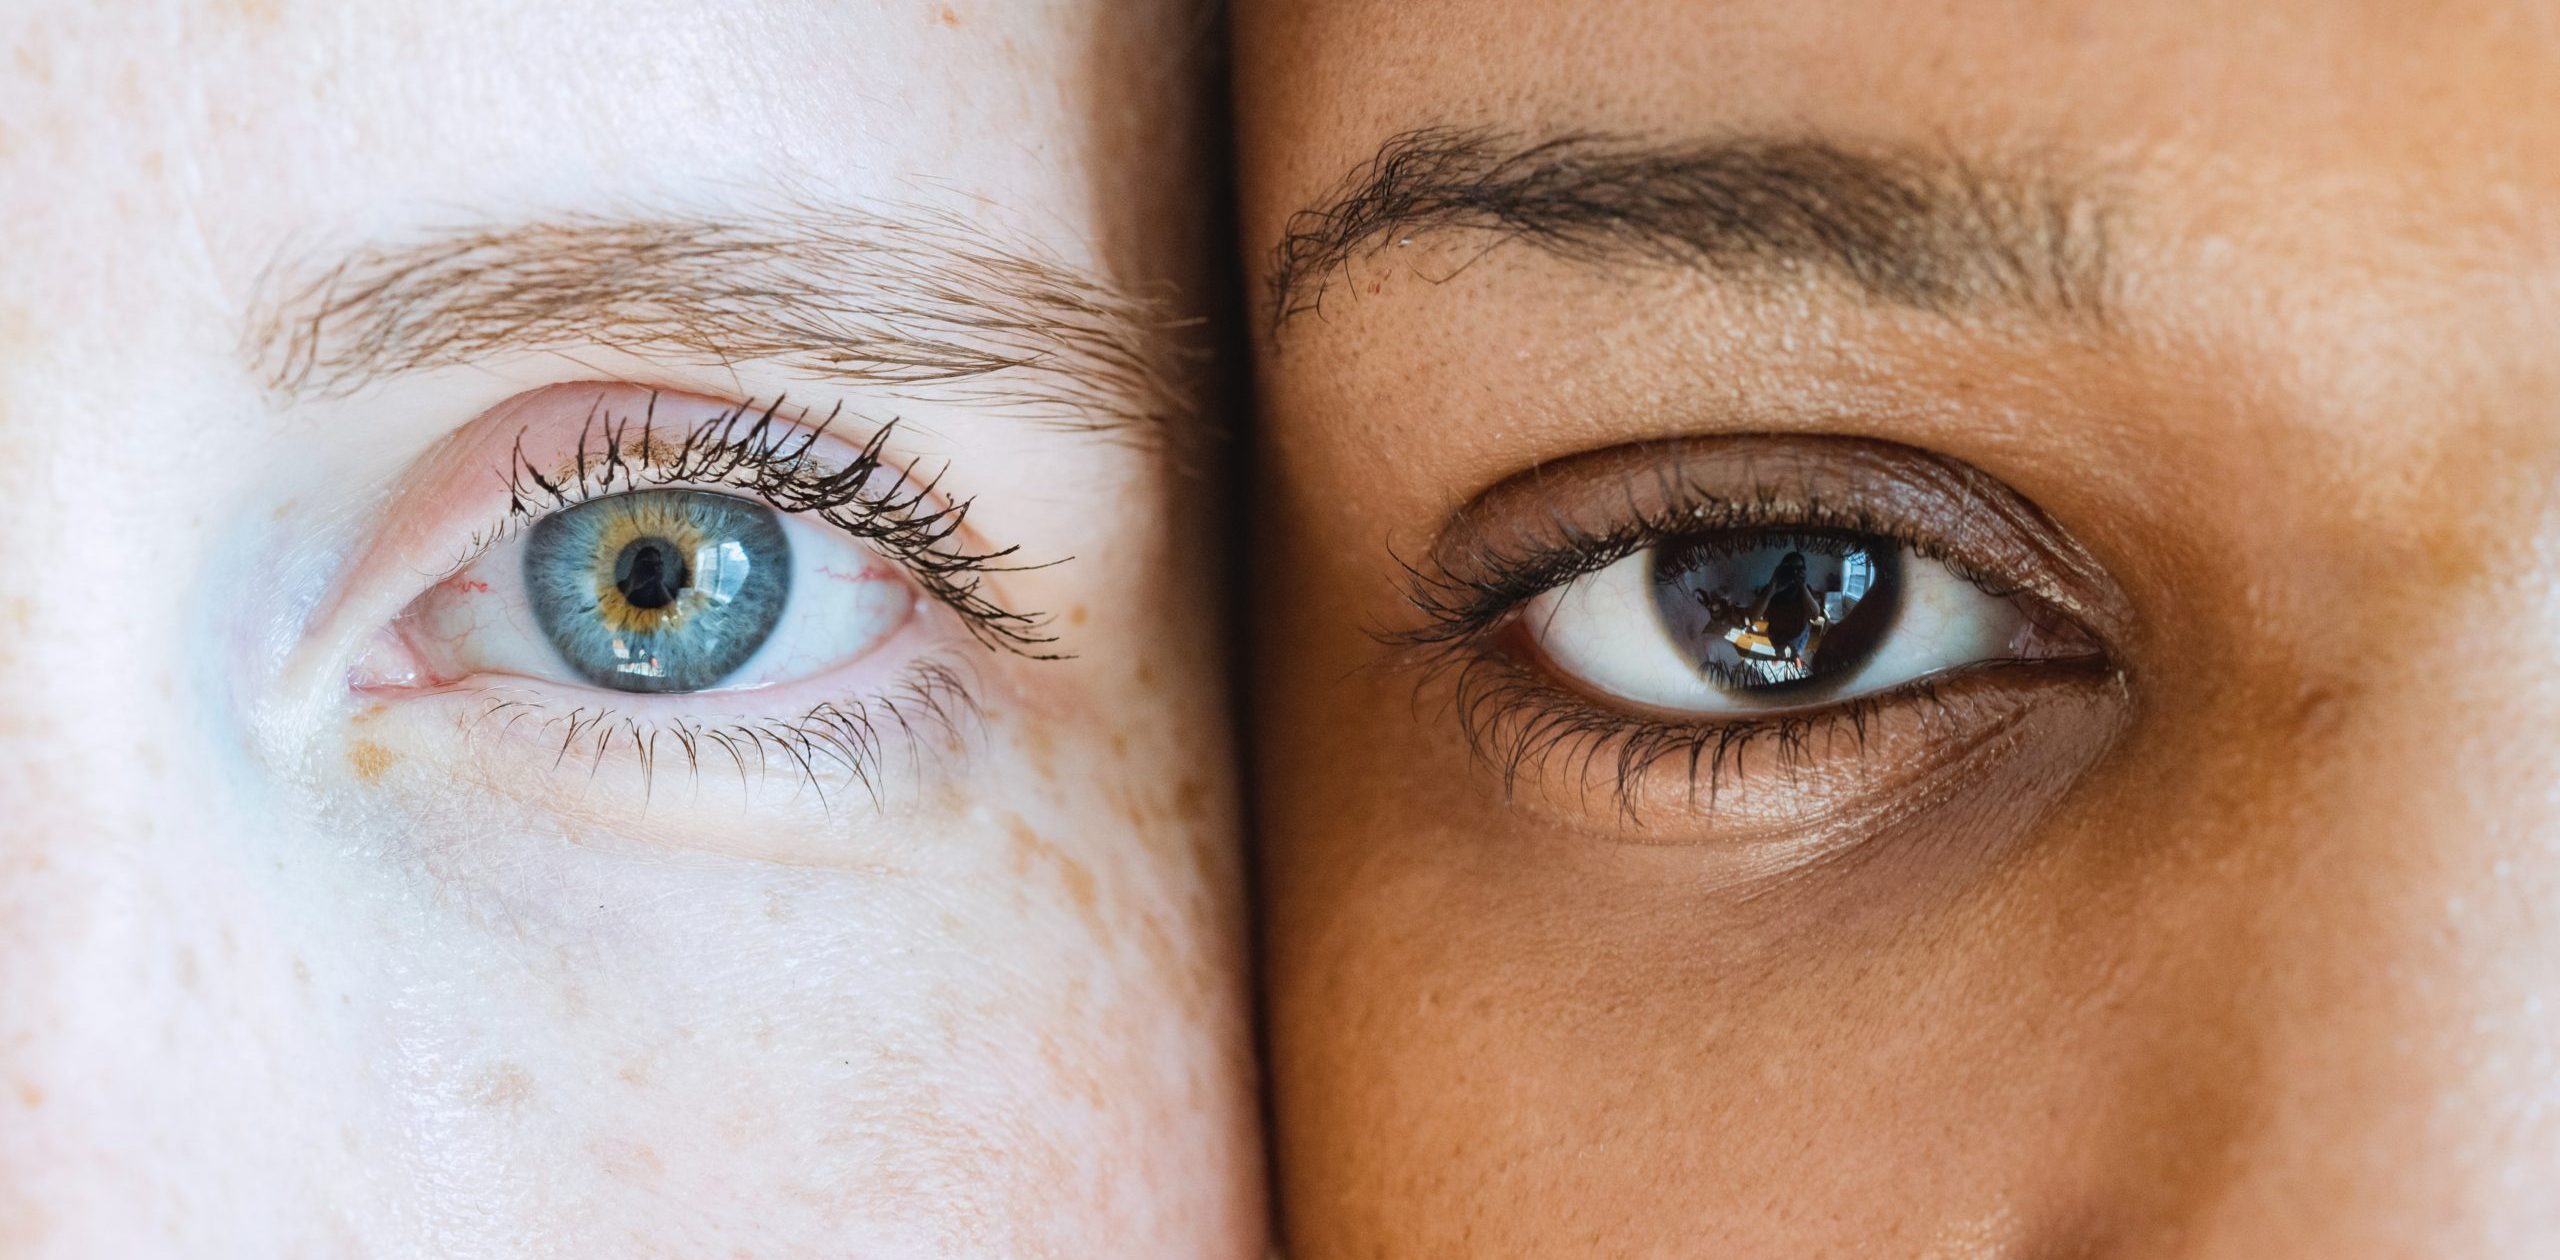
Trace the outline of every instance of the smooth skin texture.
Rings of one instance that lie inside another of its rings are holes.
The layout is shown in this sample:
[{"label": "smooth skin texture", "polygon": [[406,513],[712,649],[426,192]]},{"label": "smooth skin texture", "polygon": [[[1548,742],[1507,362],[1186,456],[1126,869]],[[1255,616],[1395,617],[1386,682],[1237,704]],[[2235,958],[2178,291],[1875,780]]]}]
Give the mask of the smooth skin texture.
[{"label": "smooth skin texture", "polygon": [[[2091,291],[1962,268],[1853,276],[1792,200],[1764,199],[1691,251],[1552,250],[1457,215],[1368,238],[1285,323],[1260,310],[1262,562],[1255,651],[1270,1033],[1284,1234],[1298,1256],[2512,1256],[2560,1248],[2560,916],[2560,585],[2560,386],[2549,351],[2560,308],[2560,8],[2522,3],[1626,3],[1316,0],[1243,5],[1237,30],[1245,259],[1267,283],[1298,211],[1328,204],[1394,136],[1430,126],[1495,137],[1499,153],[1574,134],[1640,153],[1726,144],[1723,170],[1765,177],[1773,142],[1955,165],[2103,209],[2103,268]],[[1820,861],[1736,862],[1755,836],[1656,779],[1632,816],[1557,759],[1506,782],[1466,741],[1445,680],[1420,680],[1376,634],[1415,625],[1397,562],[1429,556],[1462,506],[1529,467],[1631,443],[1745,433],[1852,436],[1930,450],[1988,472],[2088,548],[2123,608],[2102,626],[2115,678],[2027,689],[2032,739],[1978,731],[1937,741],[1978,750],[1969,789],[1929,799],[1933,770],[1894,724],[1821,776],[1741,778],[1764,813],[1818,787],[1915,799],[1915,812],[1813,830]]]},{"label": "smooth skin texture", "polygon": [[[1143,341],[1198,313],[1208,18],[1186,3],[951,4],[12,5],[0,44],[0,529],[12,558],[0,609],[0,1252],[12,1256],[1259,1256],[1264,1238],[1229,763],[1200,498],[1184,433],[1078,427],[1192,423],[1105,369],[1084,383],[988,366],[901,388],[859,336],[757,340],[781,315],[915,301],[915,276],[867,246],[804,268],[805,233],[705,272],[630,251],[684,225],[815,221],[841,245],[865,216],[938,226],[925,253],[979,245],[1128,301],[1111,333]],[[456,696],[351,688],[379,625],[429,586],[501,488],[449,435],[506,446],[502,405],[555,426],[621,385],[727,404],[786,395],[859,431],[900,420],[889,454],[973,501],[971,535],[1048,566],[988,577],[1008,607],[1044,614],[1067,660],[993,653],[924,614],[905,632],[964,663],[975,711],[946,731],[889,744],[877,802],[838,768],[660,752],[645,783],[630,750],[530,734],[594,695],[562,680],[517,679],[538,717],[472,722]],[[512,240],[520,289],[472,291],[477,325],[361,262],[481,231]],[[403,356],[314,314],[304,282],[344,260],[430,314],[399,346],[469,327],[492,337]],[[635,224],[647,230],[528,237],[526,224]],[[984,311],[939,330],[949,348],[984,336]],[[530,334],[527,312],[578,313]]]}]

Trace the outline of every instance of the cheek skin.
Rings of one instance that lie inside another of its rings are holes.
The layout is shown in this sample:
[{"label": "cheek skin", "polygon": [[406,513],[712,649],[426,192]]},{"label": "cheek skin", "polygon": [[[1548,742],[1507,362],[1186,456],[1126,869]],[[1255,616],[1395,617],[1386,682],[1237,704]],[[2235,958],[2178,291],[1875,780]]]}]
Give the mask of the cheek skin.
[{"label": "cheek skin", "polygon": [[[2539,237],[2478,231],[2513,207],[2479,193],[2478,169],[2539,189],[2550,182],[2549,112],[2467,97],[2497,89],[2540,103],[2554,80],[2543,40],[2480,39],[2525,18],[2504,4],[2433,14],[2421,39],[2391,5],[2259,6],[2248,15],[2287,40],[2198,34],[2221,16],[2108,6],[2045,6],[2034,20],[2079,24],[2066,39],[2016,42],[2008,10],[1936,14],[1945,56],[1858,35],[1859,7],[1739,6],[1715,38],[1612,41],[1613,13],[1554,7],[1562,54],[1443,8],[1300,5],[1246,11],[1246,218],[1273,225],[1397,129],[1433,117],[1692,135],[1771,115],[1867,134],[1913,119],[2025,116],[2101,148],[2166,133],[2179,160],[2232,177],[2205,185],[2168,175],[2135,208],[2175,258],[2128,289],[2126,338],[2036,363],[1943,365],[1981,378],[1922,444],[1975,441],[2008,461],[1996,470],[2088,539],[2141,614],[2116,653],[2129,672],[2121,735],[2048,810],[1868,842],[1864,859],[1746,899],[1686,851],[1610,851],[1569,815],[1495,805],[1442,710],[1376,678],[1361,627],[1382,622],[1392,549],[1417,552],[1432,514],[1397,504],[1516,471],[1519,430],[1398,432],[1396,414],[1537,411],[1471,393],[1556,336],[1533,301],[1436,307],[1397,288],[1496,292],[1487,266],[1422,285],[1388,262],[1385,293],[1338,291],[1325,328],[1298,325],[1265,364],[1256,715],[1276,1144],[1293,1255],[2529,1255],[2552,1250],[2560,940],[2551,807],[2560,778],[2560,598],[2554,598],[2549,280]],[[1658,56],[1733,72],[1594,87],[1569,62]],[[1456,327],[1484,328],[1435,376],[1411,349]],[[1894,347],[1794,324],[1787,334],[1890,364]],[[2304,191],[2371,178],[2372,203],[2305,210]],[[1881,66],[1969,91],[1857,84]],[[1612,373],[1614,349],[1560,373],[1582,383]],[[2288,113],[2371,110],[2353,130]],[[1576,418],[1590,447],[1634,437]],[[2188,98],[2156,113],[2126,104],[2157,92]],[[1616,89],[1643,98],[1621,114],[1593,97]]]}]

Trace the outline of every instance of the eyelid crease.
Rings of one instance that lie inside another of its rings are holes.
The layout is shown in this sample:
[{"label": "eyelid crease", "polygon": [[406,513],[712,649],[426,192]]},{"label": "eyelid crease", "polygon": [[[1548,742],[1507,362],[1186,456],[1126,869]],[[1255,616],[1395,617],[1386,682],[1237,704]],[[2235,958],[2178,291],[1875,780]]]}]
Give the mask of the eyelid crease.
[{"label": "eyelid crease", "polygon": [[[1791,777],[1816,742],[1848,738],[1863,755],[1873,726],[1922,705],[1926,721],[1957,727],[1957,709],[1997,717],[2009,683],[2036,678],[2125,683],[2112,649],[2130,630],[2124,598],[2092,555],[2032,504],[1971,465],[1895,444],[1853,438],[1744,435],[1623,446],[1546,463],[1497,484],[1455,512],[1420,563],[1403,563],[1405,597],[1423,617],[1420,625],[1371,632],[1391,651],[1383,663],[1417,673],[1416,697],[1443,680],[1471,754],[1499,774],[1508,799],[1524,781],[1544,782],[1557,760],[1585,792],[1597,781],[1610,786],[1622,823],[1634,824],[1654,765],[1685,757],[1688,792],[1716,814],[1719,796],[1750,750],[1768,745]],[[1535,596],[1683,533],[1719,529],[1825,529],[1884,536],[1998,595],[2026,598],[2098,645],[2094,654],[1983,662],[1918,678],[1875,693],[1815,707],[1738,715],[1652,715],[1598,700],[1546,675],[1512,639],[1526,634],[1518,614]]]},{"label": "eyelid crease", "polygon": [[1375,632],[1390,647],[1425,648],[1478,640],[1534,596],[1683,533],[1726,529],[1835,530],[1881,536],[1945,565],[1995,596],[2025,596],[2102,642],[2120,642],[2131,615],[2098,561],[2043,512],[1988,475],[1960,462],[1895,444],[1855,438],[1741,435],[1623,446],[1543,464],[1492,487],[1453,514],[1420,563],[1400,562],[1406,598],[1423,617],[1422,625]]}]

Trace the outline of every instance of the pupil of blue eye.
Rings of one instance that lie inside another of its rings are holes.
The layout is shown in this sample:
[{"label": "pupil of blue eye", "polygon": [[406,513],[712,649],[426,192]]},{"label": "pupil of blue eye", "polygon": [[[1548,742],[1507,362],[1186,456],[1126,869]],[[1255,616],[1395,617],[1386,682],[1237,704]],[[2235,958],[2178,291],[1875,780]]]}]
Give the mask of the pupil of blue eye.
[{"label": "pupil of blue eye", "polygon": [[669,540],[658,538],[640,538],[625,545],[615,562],[615,587],[634,607],[645,610],[660,608],[672,603],[690,580],[689,568]]},{"label": "pupil of blue eye", "polygon": [[1703,677],[1735,690],[1798,689],[1836,679],[1872,654],[1893,622],[1900,601],[1899,556],[1890,542],[1862,536],[1741,531],[1699,535],[1665,543],[1655,548],[1652,579],[1655,609],[1670,634],[1689,651]]},{"label": "pupil of blue eye", "polygon": [[530,610],[565,663],[590,683],[618,690],[655,693],[697,691],[716,685],[740,669],[773,634],[789,597],[790,546],[776,514],[768,507],[732,496],[693,490],[643,490],[601,498],[555,513],[534,524],[528,536],[524,572]]}]

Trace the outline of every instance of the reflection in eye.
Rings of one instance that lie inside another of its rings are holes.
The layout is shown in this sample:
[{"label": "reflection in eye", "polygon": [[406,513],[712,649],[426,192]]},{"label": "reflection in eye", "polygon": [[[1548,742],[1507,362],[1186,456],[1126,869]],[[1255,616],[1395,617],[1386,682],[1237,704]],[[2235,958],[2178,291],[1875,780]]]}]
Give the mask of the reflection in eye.
[{"label": "reflection in eye", "polygon": [[591,683],[620,690],[666,692],[700,691],[728,677],[764,645],[784,611],[790,590],[790,546],[772,511],[733,497],[685,490],[648,490],[600,499],[548,516],[534,526],[525,549],[524,579],[534,617],[568,664]]},{"label": "reflection in eye", "polygon": [[422,596],[403,616],[404,636],[430,678],[451,680],[490,673],[578,682],[625,692],[676,693],[761,687],[807,678],[860,658],[893,636],[912,616],[922,593],[896,563],[831,528],[788,517],[750,499],[693,489],[646,489],[597,498],[547,515]]},{"label": "reflection in eye", "polygon": [[1885,538],[1845,533],[1726,530],[1663,541],[1532,599],[1523,622],[1540,651],[1565,676],[1617,698],[1664,710],[1713,713],[1776,708],[1850,698],[1971,664],[2039,655],[2039,626],[2017,599],[1992,594],[1938,561],[1908,554]]}]

